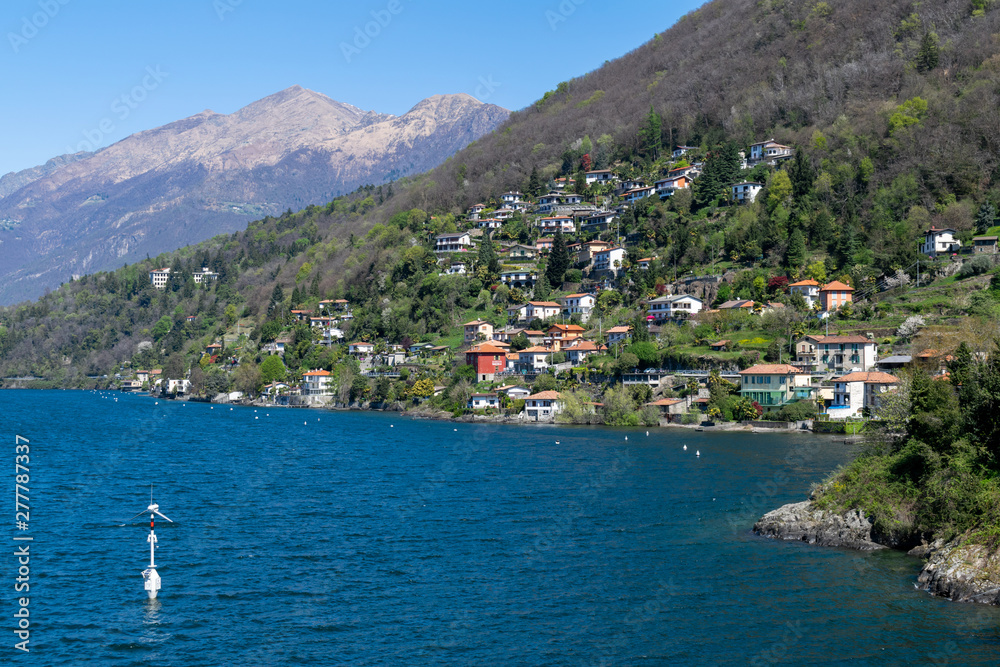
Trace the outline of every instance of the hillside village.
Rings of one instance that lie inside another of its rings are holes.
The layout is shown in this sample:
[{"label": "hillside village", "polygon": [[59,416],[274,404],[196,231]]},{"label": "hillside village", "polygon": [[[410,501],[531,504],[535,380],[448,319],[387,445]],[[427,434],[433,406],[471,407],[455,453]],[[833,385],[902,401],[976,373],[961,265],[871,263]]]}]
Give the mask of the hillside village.
[{"label": "hillside village", "polygon": [[[712,257],[711,275],[677,275],[644,234],[633,232],[636,210],[652,201],[670,205],[689,196],[713,156],[696,147],[678,146],[651,172],[635,178],[611,169],[578,170],[575,177],[552,178],[544,188],[533,173],[528,194],[513,190],[472,206],[445,231],[426,236],[441,276],[463,277],[487,285],[494,298],[479,308],[479,317],[414,340],[365,340],[354,336],[352,306],[348,299],[320,299],[296,288],[287,303],[279,286],[271,296],[269,336],[229,313],[233,326],[192,359],[191,368],[121,370],[115,377],[123,390],[149,390],[169,396],[192,396],[299,406],[343,405],[426,410],[523,420],[663,424],[767,419],[849,421],[871,418],[899,382],[898,369],[916,366],[945,379],[951,351],[922,346],[919,315],[886,329],[894,316],[884,310],[866,327],[851,321],[857,301],[905,287],[906,276],[857,290],[848,273],[828,280],[821,262],[799,272],[751,277],[721,256]],[[740,178],[721,188],[729,208],[751,206],[774,189],[774,176],[796,156],[796,150],[768,139],[738,153]],[[964,244],[955,229],[930,227],[918,242],[925,258],[924,281],[962,268],[963,261],[993,264],[998,236],[981,235]],[[150,271],[149,283],[158,290],[170,290],[171,267]],[[293,347],[300,358],[322,361],[314,367],[286,368],[283,357]],[[208,288],[220,275],[206,266],[190,274],[194,284]],[[648,281],[651,274],[672,276],[673,281]]]}]

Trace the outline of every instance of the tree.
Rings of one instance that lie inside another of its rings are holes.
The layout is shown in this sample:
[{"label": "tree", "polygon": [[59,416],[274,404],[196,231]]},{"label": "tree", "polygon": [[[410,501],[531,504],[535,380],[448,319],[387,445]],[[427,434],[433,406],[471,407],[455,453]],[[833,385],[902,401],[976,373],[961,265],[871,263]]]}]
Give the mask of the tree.
[{"label": "tree", "polygon": [[499,274],[500,266],[499,260],[491,238],[491,234],[487,232],[483,236],[478,248],[478,266],[486,268],[491,282]]},{"label": "tree", "polygon": [[263,378],[259,367],[253,361],[245,361],[238,366],[234,374],[234,385],[237,390],[242,392],[248,396],[255,396],[263,385]]},{"label": "tree", "polygon": [[284,293],[280,284],[276,284],[272,291],[272,292],[267,310],[268,315],[272,314],[283,305],[284,299]]},{"label": "tree", "polygon": [[777,171],[772,176],[768,184],[767,193],[767,207],[769,212],[773,213],[779,205],[785,205],[792,195],[793,189],[791,180],[787,172],[783,171]]},{"label": "tree", "polygon": [[546,275],[548,269],[546,267],[546,271],[541,274],[534,288],[534,294],[535,300],[544,300],[548,298],[551,292],[551,287]]},{"label": "tree", "polygon": [[925,73],[937,67],[939,63],[939,55],[938,38],[936,34],[928,31],[924,33],[916,58],[915,64],[918,72]]},{"label": "tree", "polygon": [[997,216],[996,208],[993,203],[989,201],[985,201],[980,207],[977,213],[976,220],[976,228],[978,233],[985,234],[995,223]]},{"label": "tree", "polygon": [[796,227],[790,235],[788,246],[786,253],[786,264],[789,268],[796,269],[800,267],[804,264],[806,257],[806,252],[804,236],[800,229]]},{"label": "tree", "polygon": [[168,379],[179,380],[184,378],[184,358],[179,354],[171,354],[168,358],[163,369],[164,380]]},{"label": "tree", "polygon": [[792,195],[797,203],[812,192],[816,174],[808,158],[801,148],[797,148],[795,154],[795,158],[788,170],[792,186]]},{"label": "tree", "polygon": [[557,232],[553,244],[553,248],[548,259],[546,270],[546,277],[550,286],[558,286],[562,284],[564,275],[570,264],[570,257],[566,246],[565,239],[560,228]]},{"label": "tree", "polygon": [[433,395],[434,391],[434,387],[433,383],[430,379],[425,378],[417,380],[411,388],[409,392],[412,397],[419,398],[425,398]]},{"label": "tree", "polygon": [[958,389],[968,384],[972,378],[975,370],[975,364],[971,349],[967,343],[963,340],[958,347],[955,352],[952,360],[948,362],[949,378],[953,386]]},{"label": "tree", "polygon": [[541,195],[543,185],[538,173],[537,167],[533,167],[529,179],[527,189],[527,194],[537,197]]},{"label": "tree", "polygon": [[645,122],[640,131],[640,134],[644,156],[651,161],[658,158],[660,149],[662,144],[662,120],[651,105]]},{"label": "tree", "polygon": [[228,304],[225,309],[224,314],[226,326],[232,326],[236,322],[237,318],[237,313],[236,308],[234,304]]},{"label": "tree", "polygon": [[311,284],[310,288],[309,295],[314,298],[318,298],[320,295],[320,280],[318,272],[314,277]]},{"label": "tree", "polygon": [[269,384],[284,379],[287,371],[283,362],[279,355],[270,355],[260,364],[260,371],[264,383]]}]

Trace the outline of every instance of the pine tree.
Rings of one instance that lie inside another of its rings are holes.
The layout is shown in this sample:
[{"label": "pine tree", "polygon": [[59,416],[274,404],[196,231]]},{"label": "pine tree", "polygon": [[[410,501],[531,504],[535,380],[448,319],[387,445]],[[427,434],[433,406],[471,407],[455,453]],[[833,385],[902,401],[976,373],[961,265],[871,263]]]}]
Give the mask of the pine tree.
[{"label": "pine tree", "polygon": [[532,196],[537,197],[542,194],[542,183],[536,167],[533,167],[529,178],[527,189],[527,193]]},{"label": "pine tree", "polygon": [[549,281],[547,280],[545,272],[542,272],[534,287],[534,300],[539,301],[546,300],[551,293],[551,287]]},{"label": "pine tree", "polygon": [[786,263],[789,268],[799,268],[805,263],[806,255],[806,251],[803,232],[796,227],[790,236],[786,256]]},{"label": "pine tree", "polygon": [[644,154],[651,161],[657,159],[661,147],[662,139],[662,120],[651,105],[650,110],[645,123],[640,132]]},{"label": "pine tree", "polygon": [[797,148],[794,161],[788,170],[792,185],[792,191],[793,197],[796,202],[811,193],[815,179],[815,172],[808,158],[800,148]]},{"label": "pine tree", "polygon": [[491,278],[495,277],[499,272],[500,265],[491,237],[490,233],[485,233],[480,243],[478,251],[478,266],[486,268],[489,273]]},{"label": "pine tree", "polygon": [[931,32],[925,32],[918,51],[916,59],[916,67],[919,73],[925,73],[937,67],[939,63],[939,57],[938,38],[936,34]]},{"label": "pine tree", "polygon": [[301,303],[303,298],[297,286],[294,286],[291,296],[291,308],[298,308]]},{"label": "pine tree", "polygon": [[310,287],[310,296],[316,298],[320,297],[320,281],[318,273],[314,277]]},{"label": "pine tree", "polygon": [[570,265],[570,258],[562,231],[558,230],[555,236],[552,250],[550,253],[546,269],[546,278],[550,286],[558,286],[562,284],[564,276]]},{"label": "pine tree", "polygon": [[272,292],[267,311],[268,315],[275,313],[276,309],[280,309],[284,301],[284,294],[283,290],[279,284],[276,284]]},{"label": "pine tree", "polygon": [[995,223],[997,215],[996,208],[993,203],[989,201],[985,201],[979,208],[976,218],[976,225],[977,231],[981,234],[985,234]]}]

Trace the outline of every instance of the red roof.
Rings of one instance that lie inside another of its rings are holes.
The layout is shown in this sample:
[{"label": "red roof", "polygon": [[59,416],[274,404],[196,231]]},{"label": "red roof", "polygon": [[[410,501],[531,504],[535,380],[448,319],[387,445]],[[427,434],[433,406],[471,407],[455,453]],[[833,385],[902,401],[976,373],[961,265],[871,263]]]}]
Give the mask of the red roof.
[{"label": "red roof", "polygon": [[820,292],[827,291],[848,291],[853,292],[854,288],[841,282],[837,281],[832,281],[821,288]]},{"label": "red roof", "polygon": [[312,376],[329,376],[331,372],[324,370],[314,370],[303,373],[303,377]]},{"label": "red roof", "polygon": [[556,400],[560,398],[559,392],[550,390],[549,391],[545,391],[535,394],[530,395],[524,400]]},{"label": "red roof", "polygon": [[807,373],[793,366],[786,364],[760,364],[739,372],[740,375],[749,374],[775,375],[794,374],[807,374]]},{"label": "red roof", "polygon": [[836,379],[835,382],[862,382],[876,384],[894,384],[899,382],[898,377],[882,372],[873,371],[869,372],[854,372]]}]

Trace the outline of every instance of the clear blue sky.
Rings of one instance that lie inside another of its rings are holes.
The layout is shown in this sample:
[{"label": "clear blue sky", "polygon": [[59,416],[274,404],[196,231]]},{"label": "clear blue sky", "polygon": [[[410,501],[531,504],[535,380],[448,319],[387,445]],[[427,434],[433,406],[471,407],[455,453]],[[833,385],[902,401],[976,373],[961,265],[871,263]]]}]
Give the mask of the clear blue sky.
[{"label": "clear blue sky", "polygon": [[0,174],[37,165],[52,157],[89,145],[106,146],[132,133],[180,119],[207,109],[226,114],[295,83],[367,110],[400,115],[428,95],[463,92],[513,110],[525,107],[559,82],[587,72],[639,46],[699,5],[699,1],[610,3],[591,0],[432,2],[425,0],[361,0],[347,3],[312,0],[173,0],[166,2],[107,0],[4,0],[0,13],[0,83],[3,131],[0,135]]}]

